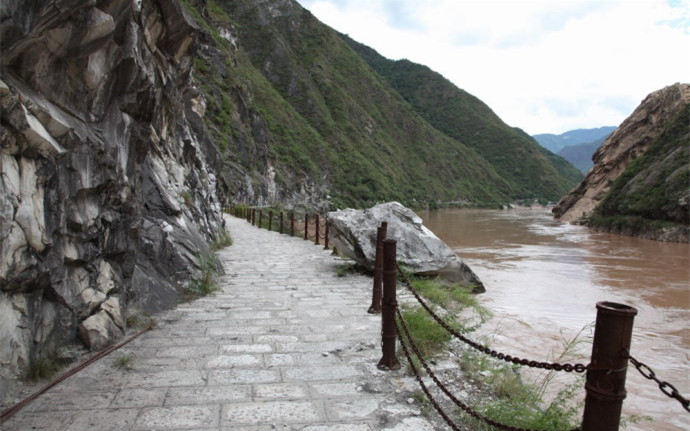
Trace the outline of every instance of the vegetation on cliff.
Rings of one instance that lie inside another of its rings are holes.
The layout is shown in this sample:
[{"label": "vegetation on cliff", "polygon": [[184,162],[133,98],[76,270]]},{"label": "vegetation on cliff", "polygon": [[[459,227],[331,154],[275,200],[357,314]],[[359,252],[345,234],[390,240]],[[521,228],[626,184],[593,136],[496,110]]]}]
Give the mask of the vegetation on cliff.
[{"label": "vegetation on cliff", "polygon": [[[477,101],[449,120],[469,115],[471,119],[458,126],[458,133],[441,129],[418,107],[409,103],[334,31],[320,22],[295,2],[285,1],[264,3],[216,0],[185,4],[208,36],[204,38],[195,67],[208,106],[204,121],[230,168],[224,175],[237,202],[265,203],[298,201],[308,195],[328,199],[333,207],[366,206],[380,200],[396,200],[414,206],[441,201],[483,206],[497,206],[520,198],[557,199],[580,179],[564,161],[541,149],[526,135],[505,125],[484,105]],[[463,140],[481,128],[486,139],[469,143]],[[534,145],[527,152],[524,141]]]},{"label": "vegetation on cliff", "polygon": [[677,83],[654,92],[647,96],[629,117],[611,134],[594,155],[594,165],[581,184],[559,202],[552,212],[565,221],[575,221],[603,230],[668,241],[688,241],[690,237],[690,149],[687,144],[690,140],[690,84]]},{"label": "vegetation on cliff", "polygon": [[690,103],[673,118],[669,120],[669,126],[646,152],[631,162],[620,177],[613,182],[608,193],[587,221],[587,225],[612,231],[649,236],[664,236],[663,230],[684,230],[686,238],[690,220],[689,205],[690,191],[690,127],[688,127],[690,116]]}]

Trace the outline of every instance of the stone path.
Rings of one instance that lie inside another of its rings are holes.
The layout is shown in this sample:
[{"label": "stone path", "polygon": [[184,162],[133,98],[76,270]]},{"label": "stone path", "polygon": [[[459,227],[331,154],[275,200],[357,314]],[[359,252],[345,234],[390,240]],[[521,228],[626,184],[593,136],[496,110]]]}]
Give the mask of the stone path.
[{"label": "stone path", "polygon": [[[420,431],[437,429],[420,412],[418,402],[408,404],[409,390],[415,390],[415,383],[401,371],[384,373],[375,367],[380,355],[380,317],[366,314],[370,301],[371,278],[358,275],[336,276],[336,268],[347,263],[309,242],[253,227],[243,220],[225,217],[235,244],[217,253],[227,273],[221,279],[222,292],[180,306],[158,316],[158,327],[57,385],[0,426],[5,431],[44,430],[304,430],[408,430]],[[131,371],[114,367],[114,360],[124,355],[134,355]]]}]

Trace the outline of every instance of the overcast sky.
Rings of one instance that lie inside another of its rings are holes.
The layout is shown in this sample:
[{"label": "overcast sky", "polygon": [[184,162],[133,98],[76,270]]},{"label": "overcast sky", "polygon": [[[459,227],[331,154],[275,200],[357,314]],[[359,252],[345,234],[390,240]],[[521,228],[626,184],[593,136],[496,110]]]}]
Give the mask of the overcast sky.
[{"label": "overcast sky", "polygon": [[530,134],[545,133],[561,133],[572,129],[619,125],[649,93],[677,82],[690,82],[690,0],[615,0],[599,1],[533,0],[297,0],[324,23],[375,49],[389,59],[406,59],[426,65],[485,102],[509,125],[521,128]]}]

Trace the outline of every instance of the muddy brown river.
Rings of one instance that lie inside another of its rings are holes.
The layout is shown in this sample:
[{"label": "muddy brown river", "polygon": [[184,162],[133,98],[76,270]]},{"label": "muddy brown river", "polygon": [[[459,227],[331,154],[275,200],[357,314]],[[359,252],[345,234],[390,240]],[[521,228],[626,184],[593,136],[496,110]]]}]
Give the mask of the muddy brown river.
[{"label": "muddy brown river", "polygon": [[[546,209],[526,209],[502,211],[448,209],[419,213],[425,225],[457,252],[471,267],[485,284],[488,292],[480,296],[481,303],[495,314],[481,329],[496,350],[537,360],[549,360],[562,351],[562,337],[571,338],[584,328],[585,339],[591,337],[597,301],[613,301],[637,308],[631,347],[631,355],[651,367],[661,379],[669,381],[686,397],[690,397],[690,328],[690,248],[689,244],[665,243],[591,231],[587,228],[557,222]],[[627,425],[626,430],[690,431],[690,416],[679,403],[661,393],[657,385],[641,376],[634,368],[629,368],[627,375],[627,395],[622,414],[648,416],[653,420]],[[586,364],[592,348],[591,344],[583,346],[581,360]]]}]

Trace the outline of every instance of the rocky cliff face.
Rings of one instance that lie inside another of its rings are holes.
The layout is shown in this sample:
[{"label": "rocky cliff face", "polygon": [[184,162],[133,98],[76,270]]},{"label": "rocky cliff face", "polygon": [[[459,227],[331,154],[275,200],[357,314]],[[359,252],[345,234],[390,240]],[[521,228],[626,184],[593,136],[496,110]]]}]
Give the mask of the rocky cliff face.
[{"label": "rocky cliff face", "polygon": [[0,75],[0,399],[7,392],[9,383],[24,366],[40,357],[61,354],[61,347],[80,340],[90,348],[99,349],[123,334],[128,309],[135,307],[156,311],[177,301],[179,288],[194,271],[197,253],[209,252],[208,244],[223,223],[219,212],[225,188],[215,175],[221,160],[200,126],[203,104],[191,75],[196,25],[176,1],[68,0],[20,2],[11,0],[0,3],[2,53]]},{"label": "rocky cliff face", "polygon": [[[603,228],[606,223],[608,230],[659,238],[678,236],[673,234],[641,232],[645,229],[638,223],[656,221],[674,224],[683,231],[687,231],[688,219],[688,199],[690,195],[688,180],[689,158],[688,160],[690,88],[689,84],[675,84],[653,93],[646,97],[640,105],[610,136],[593,156],[594,166],[580,185],[560,201],[553,211],[556,217],[571,222],[580,220],[588,224]],[[663,226],[656,223],[652,230],[668,230],[674,226]],[[688,235],[681,232],[680,238]],[[603,218],[609,218],[604,224]],[[633,226],[633,222],[640,226]]]}]

